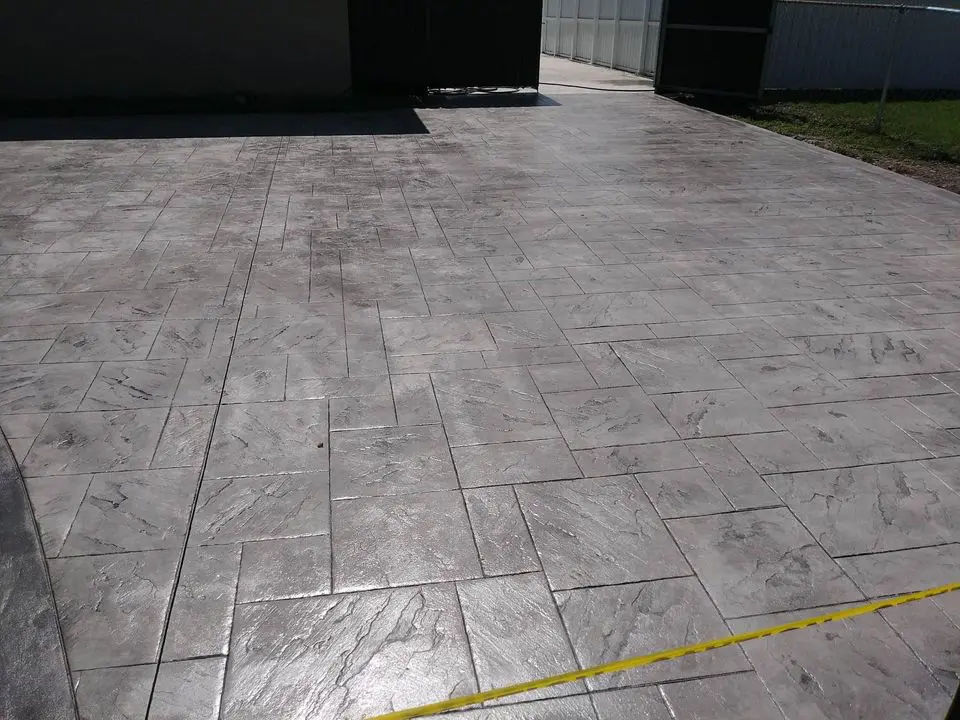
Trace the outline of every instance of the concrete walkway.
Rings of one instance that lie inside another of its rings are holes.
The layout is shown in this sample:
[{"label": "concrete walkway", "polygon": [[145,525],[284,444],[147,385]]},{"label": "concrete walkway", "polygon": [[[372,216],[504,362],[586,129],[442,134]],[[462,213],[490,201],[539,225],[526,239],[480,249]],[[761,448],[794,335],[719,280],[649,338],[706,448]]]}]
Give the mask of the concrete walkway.
[{"label": "concrete walkway", "polygon": [[540,66],[541,91],[550,95],[591,93],[615,91],[653,91],[653,83],[651,79],[644,76],[568,60],[563,58],[542,55]]},{"label": "concrete walkway", "polygon": [[[82,718],[345,720],[769,624],[870,598],[960,579],[960,198],[872,167],[643,93],[551,93],[552,106],[439,109],[346,118],[276,118],[233,138],[227,118],[201,138],[150,139],[165,124],[125,128],[132,138],[0,142],[0,423],[19,460],[42,534]],[[469,720],[616,720],[637,718],[942,719],[958,681],[960,593],[874,615],[542,692],[531,702],[472,712]]]}]

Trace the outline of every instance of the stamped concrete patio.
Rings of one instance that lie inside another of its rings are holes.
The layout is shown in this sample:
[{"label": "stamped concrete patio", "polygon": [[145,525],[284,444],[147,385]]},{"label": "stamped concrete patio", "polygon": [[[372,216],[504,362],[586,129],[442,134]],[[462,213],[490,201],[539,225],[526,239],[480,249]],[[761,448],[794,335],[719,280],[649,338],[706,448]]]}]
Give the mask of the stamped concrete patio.
[{"label": "stamped concrete patio", "polygon": [[[207,137],[21,140],[0,142],[0,425],[16,453],[42,534],[81,718],[347,720],[756,627],[960,578],[960,198],[887,172],[648,94],[567,92],[537,106],[450,107],[331,120],[288,134],[282,118],[261,137],[202,131]],[[471,720],[810,719],[942,718],[958,683],[960,593],[868,616],[542,692],[460,716]]]}]

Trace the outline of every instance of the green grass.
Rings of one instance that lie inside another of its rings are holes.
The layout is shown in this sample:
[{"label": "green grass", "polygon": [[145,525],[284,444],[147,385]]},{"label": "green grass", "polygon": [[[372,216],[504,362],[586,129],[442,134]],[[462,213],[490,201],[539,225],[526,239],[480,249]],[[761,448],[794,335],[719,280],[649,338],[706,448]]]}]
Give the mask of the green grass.
[{"label": "green grass", "polygon": [[741,119],[780,133],[809,141],[836,151],[918,177],[960,193],[960,100],[934,100],[930,101],[896,101],[887,103],[881,133],[873,131],[877,104],[860,102],[784,102],[758,108],[749,115],[738,115]]}]

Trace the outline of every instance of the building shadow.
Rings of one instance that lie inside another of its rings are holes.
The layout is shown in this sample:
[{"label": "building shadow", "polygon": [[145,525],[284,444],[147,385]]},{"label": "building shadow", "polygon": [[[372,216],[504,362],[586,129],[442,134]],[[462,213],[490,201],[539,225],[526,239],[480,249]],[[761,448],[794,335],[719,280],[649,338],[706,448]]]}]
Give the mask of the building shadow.
[{"label": "building shadow", "polygon": [[490,92],[475,92],[432,94],[427,96],[424,105],[428,107],[457,108],[497,108],[520,107],[544,107],[557,106],[561,104],[552,98],[535,91],[494,91]]},{"label": "building shadow", "polygon": [[268,112],[178,114],[46,115],[15,117],[0,117],[0,142],[74,140],[207,138],[273,136],[411,135],[428,134],[428,130],[412,108],[390,108],[392,109],[344,112],[274,113]]}]

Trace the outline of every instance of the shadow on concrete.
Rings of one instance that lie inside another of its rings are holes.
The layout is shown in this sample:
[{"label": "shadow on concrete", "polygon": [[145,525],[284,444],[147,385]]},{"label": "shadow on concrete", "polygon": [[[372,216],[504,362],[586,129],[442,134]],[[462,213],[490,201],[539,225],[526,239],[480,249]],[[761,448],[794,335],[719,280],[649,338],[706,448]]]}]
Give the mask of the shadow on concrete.
[{"label": "shadow on concrete", "polygon": [[548,96],[535,92],[520,91],[516,92],[506,91],[495,91],[491,92],[476,92],[432,94],[427,97],[424,103],[426,107],[461,108],[492,108],[515,107],[560,106],[559,102]]},{"label": "shadow on concrete", "polygon": [[49,576],[34,516],[19,469],[5,436],[0,430],[0,717],[21,720],[76,720],[77,713]]},{"label": "shadow on concrete", "polygon": [[207,138],[265,136],[426,135],[428,130],[412,108],[351,112],[197,114],[147,114],[141,115],[0,117],[0,142],[70,140]]}]

